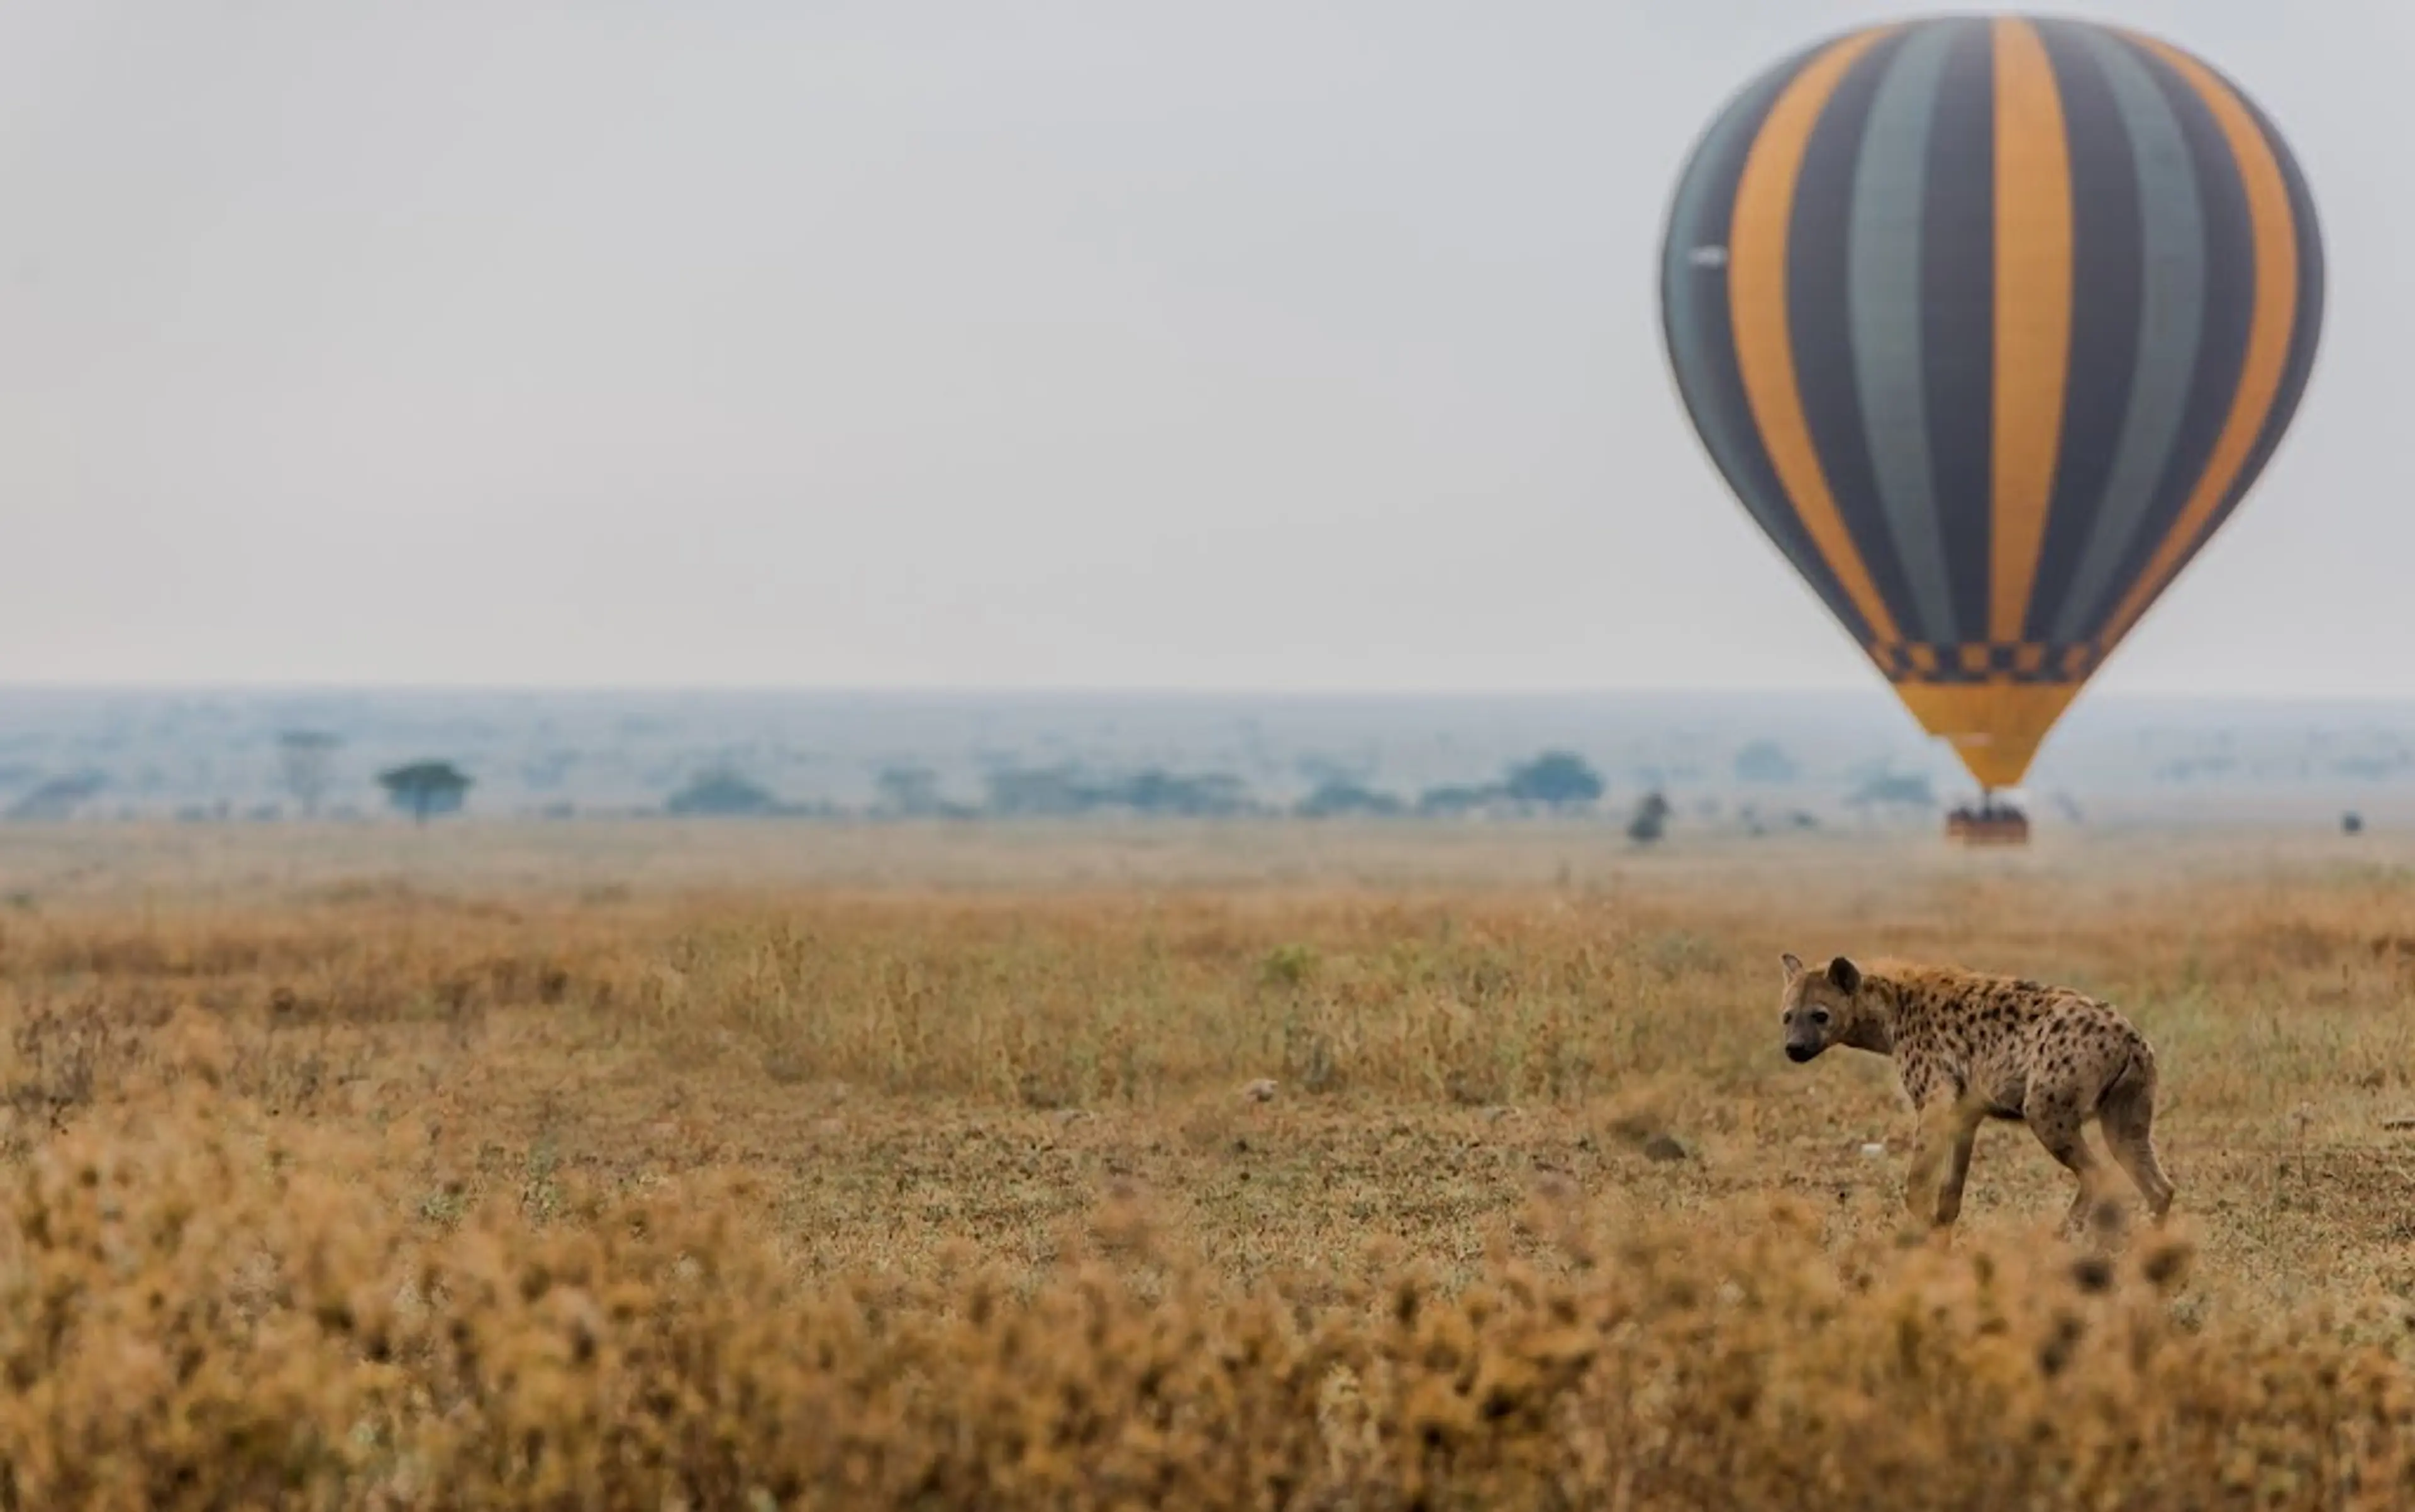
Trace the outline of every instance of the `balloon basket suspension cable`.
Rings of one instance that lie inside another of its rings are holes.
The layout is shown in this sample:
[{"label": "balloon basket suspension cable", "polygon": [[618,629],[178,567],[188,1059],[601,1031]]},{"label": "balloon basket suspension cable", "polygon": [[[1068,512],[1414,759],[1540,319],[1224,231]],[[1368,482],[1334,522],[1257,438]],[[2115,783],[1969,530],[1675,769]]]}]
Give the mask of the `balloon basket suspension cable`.
[{"label": "balloon basket suspension cable", "polygon": [[2011,802],[1999,800],[1992,788],[1982,786],[1980,803],[1974,808],[1966,804],[1952,811],[1946,819],[1946,838],[1967,846],[2027,845],[2031,831],[2025,814]]}]

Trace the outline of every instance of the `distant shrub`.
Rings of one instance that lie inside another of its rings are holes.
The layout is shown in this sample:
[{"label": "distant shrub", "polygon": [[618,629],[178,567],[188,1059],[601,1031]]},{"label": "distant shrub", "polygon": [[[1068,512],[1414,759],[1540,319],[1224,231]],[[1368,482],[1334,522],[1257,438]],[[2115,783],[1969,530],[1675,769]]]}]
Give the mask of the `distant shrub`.
[{"label": "distant shrub", "polygon": [[1319,818],[1354,816],[1394,816],[1405,812],[1406,805],[1395,796],[1343,778],[1334,777],[1325,780],[1295,804],[1295,812],[1303,817]]},{"label": "distant shrub", "polygon": [[739,816],[777,814],[783,808],[777,798],[764,787],[730,770],[716,769],[698,775],[665,801],[666,812],[675,816]]},{"label": "distant shrub", "polygon": [[1657,790],[1647,794],[1639,802],[1626,829],[1629,839],[1639,844],[1653,844],[1663,838],[1672,807],[1664,796]]},{"label": "distant shrub", "polygon": [[987,813],[1003,817],[1072,816],[1112,811],[1174,817],[1230,817],[1251,813],[1255,807],[1242,780],[1225,773],[1181,773],[1152,768],[1122,775],[1095,777],[1068,763],[1046,768],[1001,768],[987,774]]},{"label": "distant shrub", "polygon": [[1514,801],[1538,804],[1554,809],[1586,805],[1598,801],[1606,791],[1606,785],[1598,772],[1576,754],[1562,751],[1547,752],[1510,770],[1502,786],[1506,795]]},{"label": "distant shrub", "polygon": [[1737,753],[1733,764],[1734,776],[1741,783],[1760,785],[1784,785],[1795,781],[1800,775],[1799,766],[1777,742],[1764,739],[1749,742]]}]

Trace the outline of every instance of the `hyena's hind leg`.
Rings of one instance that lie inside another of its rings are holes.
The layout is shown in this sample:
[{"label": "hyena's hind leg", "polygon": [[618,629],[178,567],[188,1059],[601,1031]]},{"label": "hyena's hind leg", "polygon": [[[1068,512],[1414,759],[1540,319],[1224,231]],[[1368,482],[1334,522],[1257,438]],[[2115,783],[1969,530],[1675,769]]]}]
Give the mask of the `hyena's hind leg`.
[{"label": "hyena's hind leg", "polygon": [[2066,1236],[2081,1232],[2093,1207],[2101,1186],[2101,1168],[2084,1138],[2083,1122],[2078,1100],[2062,1088],[2045,1091],[2033,1088],[2024,1112],[2029,1127],[2047,1150],[2077,1178],[2078,1190],[2062,1225]]},{"label": "hyena's hind leg", "polygon": [[2133,1180],[2146,1201],[2152,1221],[2160,1226],[2173,1200],[2174,1187],[2161,1166],[2152,1138],[2153,1104],[2157,1083],[2156,1070],[2152,1052],[2141,1047],[2100,1098],[2098,1113],[2109,1153]]}]

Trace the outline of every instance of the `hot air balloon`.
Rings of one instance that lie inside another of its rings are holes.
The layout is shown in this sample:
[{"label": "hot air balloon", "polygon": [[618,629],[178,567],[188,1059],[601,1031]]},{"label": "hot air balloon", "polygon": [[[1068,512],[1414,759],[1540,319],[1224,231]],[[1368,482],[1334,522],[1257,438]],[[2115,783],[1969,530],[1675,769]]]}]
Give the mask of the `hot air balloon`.
[{"label": "hot air balloon", "polygon": [[2074,20],[1956,15],[1870,25],[1825,38],[1774,65],[1724,104],[1687,157],[1668,213],[1660,274],[1663,334],[1677,389],[1705,450],[1747,511],[1869,657],[1928,734],[1951,742],[1995,816],[1997,789],[2019,786],[2044,740],[2088,680],[2233,512],[2262,472],[2298,408],[2318,347],[2324,303],[2323,248],[2302,171],[2273,126],[2234,82],[2176,45],[2132,30]]}]

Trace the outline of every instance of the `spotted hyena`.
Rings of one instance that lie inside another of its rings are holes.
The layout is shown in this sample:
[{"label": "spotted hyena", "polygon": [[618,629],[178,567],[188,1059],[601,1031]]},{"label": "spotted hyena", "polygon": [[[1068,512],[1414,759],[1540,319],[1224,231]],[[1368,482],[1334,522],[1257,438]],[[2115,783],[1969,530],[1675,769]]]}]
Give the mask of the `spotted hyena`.
[{"label": "spotted hyena", "polygon": [[2102,1172],[2081,1131],[2089,1117],[2097,1117],[2112,1156],[2138,1187],[2156,1223],[2163,1221],[2175,1190],[2159,1164],[2152,1131],[2157,1074],[2154,1054],[2144,1037],[2116,1008],[2070,989],[1947,967],[1874,961],[1866,968],[1840,955],[1815,971],[1789,951],[1782,955],[1781,1011],[1787,1056],[1805,1064],[1837,1044],[1891,1056],[1920,1121],[1905,1199],[1915,1219],[1933,1196],[1933,1224],[1947,1228],[1957,1219],[1977,1128],[1988,1118],[2025,1122],[2048,1151],[2078,1178],[2079,1190],[2064,1220],[2067,1231],[2086,1218]]}]

